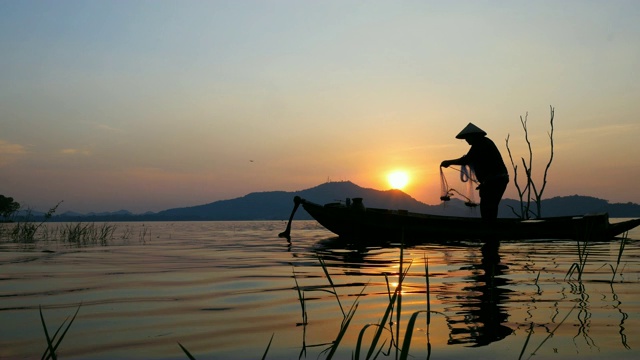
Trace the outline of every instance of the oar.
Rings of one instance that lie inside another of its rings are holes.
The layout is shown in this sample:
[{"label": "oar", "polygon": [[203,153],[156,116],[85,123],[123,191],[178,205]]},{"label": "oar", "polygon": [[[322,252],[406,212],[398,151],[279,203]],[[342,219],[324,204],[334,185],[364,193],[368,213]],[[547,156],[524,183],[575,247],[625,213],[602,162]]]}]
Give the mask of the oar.
[{"label": "oar", "polygon": [[290,237],[291,225],[294,215],[298,208],[301,202],[301,198],[299,196],[295,196],[294,199],[294,207],[291,214],[286,228],[284,232],[280,233],[278,236],[282,238],[287,238],[288,241],[290,241]]}]

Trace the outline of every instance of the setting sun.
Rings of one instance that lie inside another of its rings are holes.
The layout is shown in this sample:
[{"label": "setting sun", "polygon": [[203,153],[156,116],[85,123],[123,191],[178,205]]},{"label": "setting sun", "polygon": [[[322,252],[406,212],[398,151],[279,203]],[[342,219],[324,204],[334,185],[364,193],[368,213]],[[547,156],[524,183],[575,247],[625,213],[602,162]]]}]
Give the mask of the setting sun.
[{"label": "setting sun", "polygon": [[399,189],[401,190],[408,184],[409,180],[409,176],[406,172],[402,171],[395,171],[389,174],[388,174],[387,178],[390,185],[393,189]]}]

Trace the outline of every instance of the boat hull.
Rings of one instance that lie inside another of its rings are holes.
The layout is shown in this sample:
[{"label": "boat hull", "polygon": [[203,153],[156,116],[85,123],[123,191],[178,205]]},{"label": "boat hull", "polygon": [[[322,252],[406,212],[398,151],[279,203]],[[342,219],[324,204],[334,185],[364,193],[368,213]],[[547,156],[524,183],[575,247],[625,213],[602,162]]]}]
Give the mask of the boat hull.
[{"label": "boat hull", "polygon": [[483,241],[500,240],[545,239],[572,239],[594,241],[609,240],[639,225],[640,219],[629,220],[619,223],[611,224],[606,213],[600,214],[546,218],[537,220],[508,219],[504,218],[489,222],[476,218],[430,215],[397,210],[378,209],[359,207],[349,207],[338,204],[321,205],[299,198],[300,203],[307,212],[324,227],[342,238],[356,239],[383,239],[391,241],[415,241],[444,242],[452,240],[479,240]]}]

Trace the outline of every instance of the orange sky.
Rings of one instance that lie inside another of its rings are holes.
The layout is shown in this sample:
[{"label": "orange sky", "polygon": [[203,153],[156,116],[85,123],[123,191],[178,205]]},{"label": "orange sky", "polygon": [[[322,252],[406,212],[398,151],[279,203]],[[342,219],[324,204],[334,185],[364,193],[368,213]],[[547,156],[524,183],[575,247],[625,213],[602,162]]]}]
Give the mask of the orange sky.
[{"label": "orange sky", "polygon": [[[254,191],[302,190],[328,181],[349,180],[364,187],[388,190],[387,173],[398,169],[407,171],[412,179],[405,191],[420,201],[436,205],[440,195],[439,162],[465,154],[469,145],[454,137],[470,120],[487,132],[509,162],[504,141],[509,133],[515,157],[527,156],[520,119],[527,111],[536,171],[542,171],[548,158],[549,105],[556,107],[555,156],[549,175],[545,197],[579,194],[599,197],[615,202],[639,202],[640,158],[636,143],[640,133],[640,78],[639,3],[631,1],[442,2],[336,1],[316,2],[282,1],[143,2],[23,1],[0,3],[0,175],[0,193],[34,209],[45,210],[64,199],[60,211],[112,211],[122,209],[140,212],[195,205],[238,197]],[[505,196],[516,198],[513,181]],[[451,183],[457,173],[445,173]]]}]

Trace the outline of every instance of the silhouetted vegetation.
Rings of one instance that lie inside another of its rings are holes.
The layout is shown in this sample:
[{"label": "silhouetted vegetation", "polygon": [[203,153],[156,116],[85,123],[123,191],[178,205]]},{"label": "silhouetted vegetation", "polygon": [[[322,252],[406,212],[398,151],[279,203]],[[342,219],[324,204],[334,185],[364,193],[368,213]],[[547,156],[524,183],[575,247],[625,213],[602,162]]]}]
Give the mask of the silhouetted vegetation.
[{"label": "silhouetted vegetation", "polygon": [[[60,204],[60,202],[49,210],[46,214],[37,221],[31,220],[31,212],[28,210],[23,220],[16,223],[13,227],[8,229],[4,227],[0,230],[0,239],[1,239],[8,235],[8,236],[13,242],[26,243],[32,243],[36,241],[36,235],[46,221],[50,219]],[[46,231],[45,236],[46,238]]]},{"label": "silhouetted vegetation", "polygon": [[3,195],[0,195],[0,214],[4,221],[8,221],[14,213],[20,209],[20,204],[11,197],[7,197]]},{"label": "silhouetted vegetation", "polygon": [[[554,108],[550,105],[550,132],[548,133],[550,141],[550,156],[547,164],[545,168],[542,180],[542,186],[538,188],[533,179],[533,153],[529,136],[527,124],[528,118],[528,113],[526,113],[524,118],[520,117],[521,124],[523,128],[525,140],[528,146],[529,157],[527,162],[522,156],[521,160],[524,168],[526,179],[526,185],[522,189],[518,181],[518,165],[515,164],[509,145],[509,134],[506,139],[506,145],[514,172],[514,183],[518,192],[520,203],[520,207],[519,212],[512,208],[513,212],[519,217],[524,219],[528,219],[532,217],[537,218],[542,217],[542,196],[546,186],[548,171],[553,160],[554,154],[554,143],[553,139],[554,125]],[[535,202],[535,211],[531,208],[532,200]]]}]

